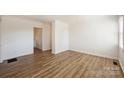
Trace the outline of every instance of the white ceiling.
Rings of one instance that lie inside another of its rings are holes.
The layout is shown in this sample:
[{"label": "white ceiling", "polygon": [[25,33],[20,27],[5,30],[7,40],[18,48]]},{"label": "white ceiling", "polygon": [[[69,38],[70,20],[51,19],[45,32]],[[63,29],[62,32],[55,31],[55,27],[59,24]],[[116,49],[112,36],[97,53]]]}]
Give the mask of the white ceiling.
[{"label": "white ceiling", "polygon": [[[86,20],[90,20],[92,17],[95,21],[96,17],[97,19],[101,17],[101,15],[93,16],[94,15],[87,16],[89,15],[85,16],[87,15],[25,15],[20,17],[25,17],[26,18],[35,20],[43,22],[51,22],[55,20],[60,20],[68,23],[69,24],[80,22],[82,22]],[[116,17],[114,16],[108,16],[111,17]],[[103,16],[105,16],[104,14]]]},{"label": "white ceiling", "polygon": [[29,16],[23,16],[27,18],[28,18],[39,21],[47,22],[51,22],[55,20],[60,20],[68,23],[72,23],[76,21],[81,21],[82,20],[82,16],[66,15],[33,15]]}]

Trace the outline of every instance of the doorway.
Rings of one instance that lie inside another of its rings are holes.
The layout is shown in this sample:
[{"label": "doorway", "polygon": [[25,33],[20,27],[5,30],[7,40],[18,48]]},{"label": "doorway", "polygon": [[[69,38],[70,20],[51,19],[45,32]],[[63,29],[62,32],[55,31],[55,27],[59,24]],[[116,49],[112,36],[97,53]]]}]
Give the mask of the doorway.
[{"label": "doorway", "polygon": [[34,27],[34,52],[36,49],[41,50],[42,50],[42,28]]}]

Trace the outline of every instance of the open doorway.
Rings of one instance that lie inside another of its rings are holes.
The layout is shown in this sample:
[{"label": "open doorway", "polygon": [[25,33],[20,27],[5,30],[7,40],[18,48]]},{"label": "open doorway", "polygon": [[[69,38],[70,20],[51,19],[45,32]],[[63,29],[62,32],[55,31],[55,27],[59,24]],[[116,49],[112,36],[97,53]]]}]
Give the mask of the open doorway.
[{"label": "open doorway", "polygon": [[34,31],[33,29],[34,33],[34,53],[38,50],[42,51],[42,28],[34,27]]},{"label": "open doorway", "polygon": [[44,22],[44,25],[40,27],[39,25],[39,27],[35,27],[33,28],[34,38],[34,52],[35,54],[40,53],[47,52],[47,51],[51,52],[52,46],[51,48],[52,44],[52,34],[51,36],[52,32],[51,34],[52,30],[51,25],[50,23],[46,23],[46,25]]}]

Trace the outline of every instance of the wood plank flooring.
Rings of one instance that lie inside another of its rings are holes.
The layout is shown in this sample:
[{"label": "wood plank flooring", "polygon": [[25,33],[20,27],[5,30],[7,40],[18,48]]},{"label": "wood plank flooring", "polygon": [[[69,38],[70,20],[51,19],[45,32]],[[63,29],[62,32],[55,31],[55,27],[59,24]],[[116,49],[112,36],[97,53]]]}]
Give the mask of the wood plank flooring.
[{"label": "wood plank flooring", "polygon": [[91,55],[89,55],[72,51],[68,51],[55,55],[51,54],[51,51],[47,51],[43,52],[37,49],[35,49],[35,54],[30,55],[21,57],[19,57],[17,62],[6,64],[8,63],[4,63],[0,64],[0,77],[3,78],[123,78],[124,76],[121,69],[119,65],[115,65],[113,64],[113,60],[111,59],[104,58]]}]

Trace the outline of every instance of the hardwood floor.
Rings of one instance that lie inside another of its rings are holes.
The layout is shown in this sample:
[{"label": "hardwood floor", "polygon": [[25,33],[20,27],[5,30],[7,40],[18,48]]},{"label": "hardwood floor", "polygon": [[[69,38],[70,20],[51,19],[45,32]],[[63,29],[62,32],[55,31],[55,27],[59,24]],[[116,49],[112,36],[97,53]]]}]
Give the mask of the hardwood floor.
[{"label": "hardwood floor", "polygon": [[94,56],[76,52],[72,51],[68,51],[55,55],[54,55],[50,53],[52,52],[48,51],[43,52],[37,49],[35,49],[35,54],[21,57],[19,57],[17,62],[10,63],[8,64],[6,63],[0,64],[0,75],[1,79],[3,77],[12,78],[10,77],[17,78],[29,78],[33,77],[42,78],[80,78],[82,77],[87,78],[85,77],[92,78],[120,78],[124,77],[124,76],[119,65],[114,65],[112,59],[110,59]]}]

